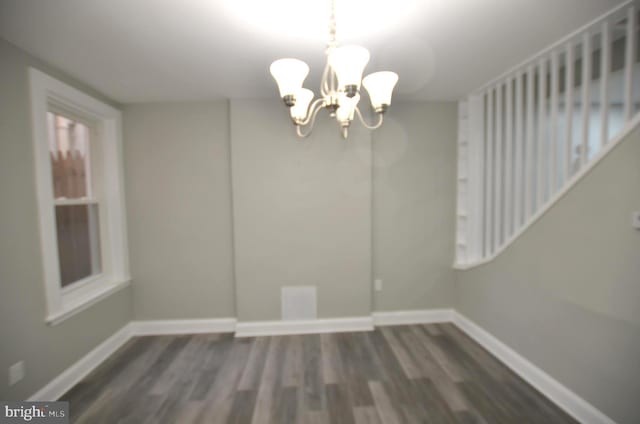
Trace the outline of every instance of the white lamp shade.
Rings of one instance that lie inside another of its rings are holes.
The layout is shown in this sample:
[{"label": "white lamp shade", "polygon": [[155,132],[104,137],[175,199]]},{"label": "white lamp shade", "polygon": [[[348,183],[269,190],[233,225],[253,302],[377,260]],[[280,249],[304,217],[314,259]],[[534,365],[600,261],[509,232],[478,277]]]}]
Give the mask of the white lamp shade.
[{"label": "white lamp shade", "polygon": [[296,104],[290,108],[290,114],[293,119],[297,121],[302,121],[306,118],[309,106],[314,97],[314,93],[308,89],[302,88],[295,94],[296,98]]},{"label": "white lamp shade", "polygon": [[363,80],[363,84],[369,94],[369,95],[373,109],[377,109],[385,105],[390,105],[391,103],[392,92],[398,80],[398,76],[395,72],[383,71],[381,72],[377,72],[367,75]]},{"label": "white lamp shade", "polygon": [[348,97],[342,92],[338,97],[338,102],[339,106],[336,112],[336,117],[339,122],[348,122],[352,121],[354,117],[355,109],[360,99],[360,95],[358,93],[353,97]]},{"label": "white lamp shade", "polygon": [[285,58],[274,61],[270,67],[270,72],[278,85],[280,96],[284,97],[288,95],[294,95],[300,90],[305,79],[309,72],[309,68],[307,64],[301,60],[290,58]]},{"label": "white lamp shade", "polygon": [[370,56],[368,50],[363,47],[354,45],[348,45],[336,48],[330,53],[328,60],[330,65],[337,75],[339,89],[343,90],[346,85],[356,85],[359,89],[361,84],[362,74],[369,60]]}]

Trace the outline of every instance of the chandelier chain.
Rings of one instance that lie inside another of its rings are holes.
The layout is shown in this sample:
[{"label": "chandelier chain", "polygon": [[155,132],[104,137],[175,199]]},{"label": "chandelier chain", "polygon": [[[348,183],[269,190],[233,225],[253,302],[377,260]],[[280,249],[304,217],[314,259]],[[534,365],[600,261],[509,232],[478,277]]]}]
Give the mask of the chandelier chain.
[{"label": "chandelier chain", "polygon": [[337,30],[335,10],[335,0],[331,0],[330,5],[329,33],[329,37],[328,46],[329,49],[337,47],[337,35],[336,37]]}]

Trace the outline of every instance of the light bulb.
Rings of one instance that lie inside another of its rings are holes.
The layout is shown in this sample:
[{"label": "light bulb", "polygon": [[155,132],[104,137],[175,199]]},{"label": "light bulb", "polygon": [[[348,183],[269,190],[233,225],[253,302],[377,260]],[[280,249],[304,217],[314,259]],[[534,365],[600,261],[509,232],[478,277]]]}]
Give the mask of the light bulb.
[{"label": "light bulb", "polygon": [[392,92],[398,80],[398,76],[395,72],[383,71],[381,72],[376,72],[368,75],[364,78],[362,83],[369,94],[369,95],[373,109],[377,112],[384,112],[391,102]]},{"label": "light bulb", "polygon": [[290,108],[290,114],[296,123],[301,122],[306,118],[309,106],[314,97],[314,93],[308,89],[302,88],[295,94],[296,100],[295,105]]},{"label": "light bulb", "polygon": [[[287,101],[287,96],[294,96],[300,90],[305,79],[309,72],[309,68],[307,64],[301,60],[289,58],[285,58],[274,61],[270,67],[270,72],[278,85],[280,96]],[[295,99],[294,97],[292,104],[287,103],[288,106],[293,106]]]},{"label": "light bulb", "polygon": [[332,50],[328,59],[330,65],[336,74],[338,80],[339,90],[346,93],[348,97],[353,97],[359,89],[361,84],[362,74],[369,60],[370,56],[368,50],[363,47],[354,45],[346,45]]}]

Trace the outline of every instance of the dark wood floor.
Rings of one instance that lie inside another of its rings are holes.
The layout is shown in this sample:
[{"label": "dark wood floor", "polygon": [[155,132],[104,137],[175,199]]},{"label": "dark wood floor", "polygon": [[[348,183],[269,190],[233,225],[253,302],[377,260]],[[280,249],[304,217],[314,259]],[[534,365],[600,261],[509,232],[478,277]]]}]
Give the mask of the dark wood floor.
[{"label": "dark wood floor", "polygon": [[139,337],[132,340],[61,399],[69,401],[72,423],[278,423],[368,423],[479,423],[488,424],[511,423],[576,423],[572,419],[451,324],[386,327],[369,332],[234,339],[231,334]]}]

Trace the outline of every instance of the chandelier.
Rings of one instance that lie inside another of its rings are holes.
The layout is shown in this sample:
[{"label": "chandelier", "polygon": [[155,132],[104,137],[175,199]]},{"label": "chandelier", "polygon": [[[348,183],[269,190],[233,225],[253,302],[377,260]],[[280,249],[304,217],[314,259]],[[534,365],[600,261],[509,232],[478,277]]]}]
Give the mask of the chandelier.
[{"label": "chandelier", "polygon": [[[301,86],[309,72],[309,67],[305,62],[292,58],[285,58],[274,61],[270,67],[270,72],[278,85],[279,93],[289,111],[299,137],[306,137],[312,132],[318,112],[323,108],[327,110],[330,116],[337,120],[342,136],[346,139],[348,135],[348,128],[357,115],[363,126],[371,130],[379,128],[383,122],[383,115],[391,103],[392,91],[398,80],[397,73],[387,71],[375,72],[362,78],[363,71],[369,61],[370,55],[366,48],[355,45],[338,46],[336,37],[335,0],[331,0],[331,9],[329,27],[329,39],[326,50],[327,59],[320,83],[320,97],[314,101],[314,92]],[[361,84],[367,90],[376,119],[375,123],[367,123],[358,107]]]}]

